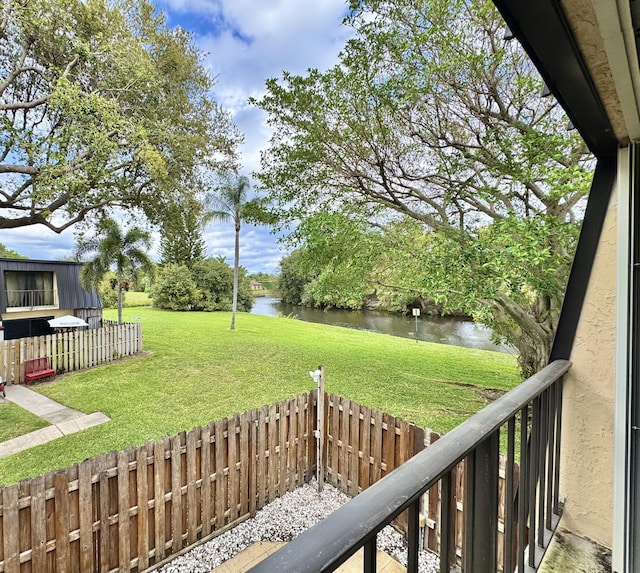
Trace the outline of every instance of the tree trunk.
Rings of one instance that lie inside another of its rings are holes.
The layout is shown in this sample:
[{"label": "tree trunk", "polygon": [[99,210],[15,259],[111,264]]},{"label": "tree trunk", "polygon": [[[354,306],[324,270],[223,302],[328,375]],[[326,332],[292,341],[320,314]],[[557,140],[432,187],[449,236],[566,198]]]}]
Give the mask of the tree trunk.
[{"label": "tree trunk", "polygon": [[122,281],[118,280],[118,324],[122,324],[123,320],[122,319],[123,297],[122,287],[121,282]]},{"label": "tree trunk", "polygon": [[553,343],[553,336],[548,336],[541,339],[534,340],[525,335],[519,338],[518,345],[519,354],[518,359],[518,363],[524,379],[528,378],[540,370],[548,364],[550,354]]},{"label": "tree trunk", "polygon": [[236,222],[235,238],[234,261],[233,295],[232,312],[232,318],[230,327],[230,331],[235,329],[235,324],[237,308],[239,273],[239,238],[240,226]]},{"label": "tree trunk", "polygon": [[528,309],[514,302],[506,296],[501,296],[495,302],[494,315],[498,323],[502,323],[502,328],[496,328],[496,324],[491,325],[494,329],[519,351],[518,363],[524,380],[533,375],[547,365],[554,339],[557,323],[557,314],[549,297],[538,294]]}]

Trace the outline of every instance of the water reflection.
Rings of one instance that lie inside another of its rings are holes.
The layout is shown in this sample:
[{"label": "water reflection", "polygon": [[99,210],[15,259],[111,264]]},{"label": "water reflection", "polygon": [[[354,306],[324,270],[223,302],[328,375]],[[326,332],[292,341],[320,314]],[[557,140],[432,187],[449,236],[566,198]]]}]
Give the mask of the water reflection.
[{"label": "water reflection", "polygon": [[[351,311],[335,309],[324,310],[291,305],[274,298],[263,297],[256,298],[251,313],[276,317],[280,315],[295,315],[300,320],[310,322],[357,329],[409,338],[416,338],[416,325],[414,317],[374,311]],[[512,349],[496,345],[492,342],[490,329],[469,321],[453,318],[421,316],[418,320],[418,329],[417,336],[419,340],[480,349],[514,353]]]}]

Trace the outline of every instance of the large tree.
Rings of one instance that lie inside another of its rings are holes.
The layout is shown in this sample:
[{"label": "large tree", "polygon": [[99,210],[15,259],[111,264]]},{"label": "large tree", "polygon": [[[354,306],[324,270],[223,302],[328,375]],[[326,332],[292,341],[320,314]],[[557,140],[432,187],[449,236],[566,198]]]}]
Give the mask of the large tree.
[{"label": "large tree", "polygon": [[171,31],[147,0],[5,0],[0,13],[0,229],[40,224],[59,232],[107,206],[138,207],[154,222],[160,221],[169,208],[191,195],[207,168],[233,163],[238,134],[229,117],[211,98],[212,78],[202,65],[202,55],[194,48],[190,35],[179,27]]},{"label": "large tree", "polygon": [[94,236],[82,239],[78,242],[75,251],[79,259],[94,253],[94,257],[84,264],[81,270],[80,279],[82,284],[86,289],[96,288],[107,274],[111,272],[115,273],[113,288],[117,289],[118,323],[122,323],[123,290],[128,290],[127,286],[134,278],[137,270],[140,269],[152,275],[154,269],[153,264],[147,253],[151,245],[151,238],[150,233],[136,226],[124,231],[114,219],[105,216],[99,223]]},{"label": "large tree", "polygon": [[166,217],[161,229],[161,237],[160,244],[162,264],[183,264],[190,268],[197,262],[205,259],[206,251],[206,244],[203,234],[203,228],[206,222],[201,203],[192,198],[175,207],[170,215]]},{"label": "large tree", "polygon": [[274,129],[270,149],[264,154],[260,179],[281,218],[293,220],[319,210],[345,211],[379,225],[409,216],[421,225],[425,238],[413,262],[429,270],[423,279],[432,296],[450,308],[459,308],[486,324],[518,349],[524,375],[543,366],[549,355],[577,234],[583,199],[591,180],[590,159],[577,133],[567,131],[567,119],[553,98],[540,98],[543,84],[519,45],[503,41],[504,24],[489,0],[352,0],[349,21],[355,32],[342,54],[338,65],[324,73],[312,69],[304,76],[288,75],[267,81],[267,93],[257,104],[268,112],[268,122]]},{"label": "large tree", "polygon": [[239,272],[239,238],[242,223],[245,219],[245,213],[248,202],[248,194],[250,186],[249,180],[246,176],[228,173],[222,177],[219,185],[209,199],[210,210],[206,214],[211,220],[226,221],[232,221],[235,229],[234,240],[234,266],[232,316],[230,329],[234,331],[238,304]]}]

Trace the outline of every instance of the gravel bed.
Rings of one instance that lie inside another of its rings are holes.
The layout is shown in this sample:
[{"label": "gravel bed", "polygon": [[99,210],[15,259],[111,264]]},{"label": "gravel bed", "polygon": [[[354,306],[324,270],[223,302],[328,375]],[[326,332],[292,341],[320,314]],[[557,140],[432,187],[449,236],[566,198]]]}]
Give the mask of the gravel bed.
[{"label": "gravel bed", "polygon": [[[163,573],[206,573],[230,559],[254,543],[262,541],[279,542],[288,542],[347,502],[350,498],[330,485],[325,485],[323,492],[318,494],[315,480],[277,499],[257,512],[255,517],[248,519],[234,528],[196,547],[185,554],[178,557],[156,571]],[[403,536],[388,525],[377,536],[377,546],[406,566],[406,544]],[[439,569],[439,561],[437,556],[423,550],[419,556],[419,573],[436,573]]]}]

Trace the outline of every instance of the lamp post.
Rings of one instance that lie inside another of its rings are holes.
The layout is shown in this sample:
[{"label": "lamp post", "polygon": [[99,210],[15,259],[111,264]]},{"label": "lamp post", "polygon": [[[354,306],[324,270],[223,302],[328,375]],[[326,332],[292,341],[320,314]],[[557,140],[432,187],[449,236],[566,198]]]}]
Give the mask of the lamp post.
[{"label": "lamp post", "polygon": [[415,318],[415,330],[416,344],[418,341],[418,318],[420,315],[420,308],[413,308],[412,310],[412,314]]}]

